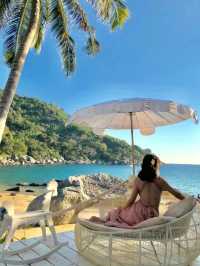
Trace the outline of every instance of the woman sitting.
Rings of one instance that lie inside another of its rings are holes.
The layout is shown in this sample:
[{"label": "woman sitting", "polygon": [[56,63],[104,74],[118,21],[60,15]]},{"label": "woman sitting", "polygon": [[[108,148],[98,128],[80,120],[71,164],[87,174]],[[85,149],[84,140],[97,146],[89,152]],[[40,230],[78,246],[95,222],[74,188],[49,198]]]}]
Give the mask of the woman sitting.
[{"label": "woman sitting", "polygon": [[[160,175],[160,161],[158,157],[152,154],[148,154],[143,158],[142,168],[137,177],[134,181],[131,195],[124,207],[120,207],[116,209],[111,210],[108,214],[104,220],[94,216],[90,218],[90,221],[101,223],[103,223],[108,226],[112,226],[124,228],[129,228],[145,220],[159,215],[159,206],[161,198],[162,191],[168,191],[177,198],[181,200],[185,197],[178,191],[169,185]],[[139,198],[136,202],[136,200],[139,194]]]}]

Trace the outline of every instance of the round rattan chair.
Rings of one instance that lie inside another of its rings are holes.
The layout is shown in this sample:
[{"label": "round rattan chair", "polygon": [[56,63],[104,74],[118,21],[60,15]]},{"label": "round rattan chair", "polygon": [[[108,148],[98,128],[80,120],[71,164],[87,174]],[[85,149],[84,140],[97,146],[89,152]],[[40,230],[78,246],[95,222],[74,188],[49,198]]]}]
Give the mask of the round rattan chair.
[{"label": "round rattan chair", "polygon": [[180,218],[175,218],[171,221],[161,225],[159,225],[137,229],[122,229],[106,226],[85,220],[78,220],[75,229],[75,238],[77,247],[82,256],[86,258],[94,264],[100,266],[155,266],[159,265],[166,266],[188,266],[200,253],[200,205],[196,204],[193,209]]}]

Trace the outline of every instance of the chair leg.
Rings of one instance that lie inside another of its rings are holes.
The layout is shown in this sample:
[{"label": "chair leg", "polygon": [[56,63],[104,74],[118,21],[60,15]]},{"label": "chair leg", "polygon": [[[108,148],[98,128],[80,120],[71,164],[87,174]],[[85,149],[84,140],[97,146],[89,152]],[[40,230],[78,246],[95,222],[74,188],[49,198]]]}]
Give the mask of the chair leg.
[{"label": "chair leg", "polygon": [[6,238],[5,243],[3,247],[3,251],[9,250],[8,249],[11,241],[14,236],[16,230],[16,226],[14,226],[12,225],[8,232],[8,234]]},{"label": "chair leg", "polygon": [[161,262],[160,261],[155,247],[153,241],[150,241],[151,245],[153,249],[154,254],[158,263],[159,263],[160,266],[161,264]]},{"label": "chair leg", "polygon": [[43,240],[47,240],[46,229],[46,225],[45,220],[40,220],[39,224],[40,222],[40,228],[41,226]]},{"label": "chair leg", "polygon": [[109,240],[109,266],[113,265],[112,264],[112,235],[110,235]]},{"label": "chair leg", "polygon": [[47,224],[52,235],[53,241],[55,245],[59,244],[59,241],[58,241],[54,225],[52,217],[48,217],[47,220]]},{"label": "chair leg", "polygon": [[[79,250],[80,252],[84,252],[95,240],[97,237],[98,236],[94,234],[89,242],[82,248],[82,245]],[[81,242],[82,242],[82,241],[81,240]]]}]

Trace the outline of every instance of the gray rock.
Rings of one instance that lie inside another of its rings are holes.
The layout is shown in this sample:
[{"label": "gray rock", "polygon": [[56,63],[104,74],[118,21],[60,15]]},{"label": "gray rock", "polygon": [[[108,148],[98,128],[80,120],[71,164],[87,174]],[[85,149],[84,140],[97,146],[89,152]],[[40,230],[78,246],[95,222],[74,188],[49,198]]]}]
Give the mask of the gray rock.
[{"label": "gray rock", "polygon": [[[97,174],[82,176],[78,177],[82,180],[81,185],[81,189],[83,198],[92,198],[96,197],[97,193],[103,193],[112,188],[114,187],[112,186],[117,186],[124,182],[118,178],[104,173],[99,173]],[[113,193],[109,194],[106,196],[104,197],[112,197],[115,195],[123,195],[127,190],[127,189],[123,187],[120,187],[114,190]]]},{"label": "gray rock", "polygon": [[28,159],[28,160],[31,164],[35,164],[36,162],[36,161],[33,157],[29,156]]},{"label": "gray rock", "polygon": [[[81,202],[81,200],[79,191],[71,190],[65,190],[67,189],[64,190],[58,194],[58,197],[53,198],[51,203],[51,207],[50,210],[54,212],[62,210],[70,207],[73,206],[73,205]],[[59,217],[54,217],[54,222],[56,225],[68,223],[75,223],[79,212],[77,209],[74,209],[74,210],[67,212],[66,212],[62,215],[57,216]]]},{"label": "gray rock", "polygon": [[74,185],[79,186],[80,185],[79,180],[79,178],[82,176],[70,176],[68,179],[68,180],[71,185]]},{"label": "gray rock", "polygon": [[[58,196],[52,198],[50,206],[50,210],[53,212],[61,211],[62,210],[70,207],[75,204],[80,202],[80,195],[79,191],[74,191],[76,190],[71,191],[64,189],[65,190],[62,189],[58,191]],[[59,217],[54,217],[54,221],[55,225],[58,225],[68,223],[75,223],[77,216],[79,212],[78,210],[73,210],[69,212],[66,212],[62,215],[57,216]],[[43,209],[44,197],[45,193],[35,198],[29,205],[27,209],[27,211],[32,211],[36,210]]]},{"label": "gray rock", "polygon": [[18,186],[17,187],[13,187],[8,189],[5,190],[7,191],[12,191],[19,192],[20,190]]}]

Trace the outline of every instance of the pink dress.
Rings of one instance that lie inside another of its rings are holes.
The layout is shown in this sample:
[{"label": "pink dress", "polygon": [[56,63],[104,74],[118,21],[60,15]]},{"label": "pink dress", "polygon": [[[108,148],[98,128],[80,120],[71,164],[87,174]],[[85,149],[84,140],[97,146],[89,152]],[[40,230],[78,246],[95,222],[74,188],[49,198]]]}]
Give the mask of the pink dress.
[{"label": "pink dress", "polygon": [[162,190],[159,185],[159,178],[157,178],[152,182],[142,181],[141,179],[137,178],[134,183],[134,189],[136,189],[140,197],[138,201],[134,202],[130,207],[114,209],[109,212],[106,218],[105,225],[123,228],[130,228],[139,223],[147,219],[158,216],[159,214],[159,209],[158,211],[161,195]]}]

